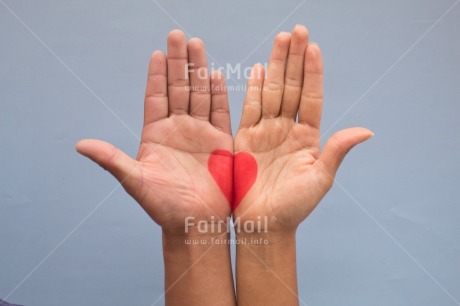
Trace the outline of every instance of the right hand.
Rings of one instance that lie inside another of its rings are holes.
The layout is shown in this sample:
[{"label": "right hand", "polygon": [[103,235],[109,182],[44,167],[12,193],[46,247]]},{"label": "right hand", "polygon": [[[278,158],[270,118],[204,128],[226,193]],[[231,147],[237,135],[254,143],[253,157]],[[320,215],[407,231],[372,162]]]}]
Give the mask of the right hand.
[{"label": "right hand", "polygon": [[[195,221],[208,220],[213,216],[215,220],[226,219],[231,213],[230,204],[208,170],[208,160],[215,149],[223,149],[233,154],[233,141],[231,133],[228,103],[224,80],[221,72],[214,72],[208,77],[205,47],[201,40],[194,38],[187,43],[184,33],[175,29],[168,35],[168,58],[162,51],[157,51],[152,54],[149,67],[144,112],[144,125],[137,159],[133,159],[112,145],[103,141],[88,139],[79,141],[76,146],[78,152],[93,160],[117,178],[125,189],[164,230],[183,233],[184,219],[189,216],[195,217]],[[230,165],[224,174],[231,183],[233,157],[228,155]],[[188,74],[188,62],[193,70]],[[206,78],[201,77],[205,73]]]}]

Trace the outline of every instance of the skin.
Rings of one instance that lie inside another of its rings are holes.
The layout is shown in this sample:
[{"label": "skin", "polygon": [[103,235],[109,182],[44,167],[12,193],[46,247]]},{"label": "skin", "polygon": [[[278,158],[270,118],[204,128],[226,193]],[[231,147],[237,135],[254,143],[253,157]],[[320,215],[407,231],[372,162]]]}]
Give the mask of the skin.
[{"label": "skin", "polygon": [[[97,163],[117,178],[125,189],[163,230],[163,247],[165,266],[165,296],[167,305],[235,305],[235,298],[229,251],[229,245],[215,245],[211,243],[214,239],[229,239],[227,232],[202,234],[193,225],[186,234],[184,226],[186,217],[194,217],[195,224],[199,221],[224,220],[230,215],[231,209],[227,199],[208,170],[208,161],[212,152],[219,149],[233,153],[233,148],[228,103],[223,76],[217,70],[207,77],[207,63],[204,43],[200,39],[192,38],[187,42],[183,32],[175,30],[168,34],[168,48],[167,57],[162,51],[154,51],[150,60],[144,106],[144,124],[137,158],[133,159],[112,145],[103,141],[88,139],[79,141],[76,146],[77,151]],[[197,237],[207,240],[212,245],[185,245],[184,238]],[[187,75],[187,64],[194,69]],[[232,178],[231,166],[226,176]],[[204,73],[206,77],[199,77],[198,73]]]},{"label": "skin", "polygon": [[[369,139],[374,133],[364,128],[345,129],[334,134],[320,152],[320,125],[322,106],[322,60],[319,46],[308,43],[308,30],[302,26],[296,26],[291,33],[281,33],[276,36],[266,75],[262,65],[254,65],[250,79],[240,127],[234,141],[231,135],[228,101],[223,77],[218,71],[205,78],[198,77],[199,68],[207,68],[204,44],[200,39],[192,39],[187,43],[184,34],[176,29],[168,35],[168,55],[156,50],[150,60],[145,100],[144,125],[137,159],[133,159],[110,144],[98,140],[86,139],[77,143],[77,151],[93,160],[116,177],[127,191],[162,228],[165,266],[165,293],[167,305],[235,305],[235,298],[228,244],[215,244],[214,239],[229,239],[228,234],[202,233],[194,226],[186,233],[184,223],[185,217],[194,217],[194,222],[202,221],[225,220],[231,213],[228,192],[222,192],[222,186],[235,180],[234,193],[238,199],[233,215],[242,223],[249,221],[257,222],[260,217],[276,218],[276,222],[269,222],[268,233],[236,232],[237,239],[266,240],[267,244],[237,244],[236,272],[238,305],[298,305],[295,248],[295,234],[298,226],[318,204],[331,187],[337,170],[348,151],[357,144]],[[228,160],[220,162],[228,166],[209,165],[210,160],[220,160],[211,154],[228,150]],[[183,241],[191,237],[202,239],[207,244],[189,245]],[[195,70],[188,75],[185,69],[190,62]],[[253,163],[253,176],[247,171],[249,163]],[[224,174],[214,169],[227,168]],[[241,157],[232,158],[234,152]]]},{"label": "skin", "polygon": [[[373,136],[371,131],[359,127],[342,130],[334,134],[327,142],[322,152],[320,150],[320,124],[322,109],[323,91],[322,87],[323,69],[319,45],[308,43],[308,30],[303,26],[297,25],[291,33],[279,33],[275,39],[266,74],[262,65],[255,65],[250,78],[240,126],[234,141],[235,153],[247,152],[255,158],[258,168],[256,180],[234,212],[234,217],[239,218],[241,223],[249,221],[257,221],[257,217],[276,217],[276,222],[268,222],[268,233],[237,233],[237,239],[266,239],[269,245],[237,245],[236,271],[238,305],[298,305],[295,248],[295,233],[298,226],[318,204],[331,187],[337,170],[344,157],[351,148]],[[246,164],[234,160],[235,171]]]}]

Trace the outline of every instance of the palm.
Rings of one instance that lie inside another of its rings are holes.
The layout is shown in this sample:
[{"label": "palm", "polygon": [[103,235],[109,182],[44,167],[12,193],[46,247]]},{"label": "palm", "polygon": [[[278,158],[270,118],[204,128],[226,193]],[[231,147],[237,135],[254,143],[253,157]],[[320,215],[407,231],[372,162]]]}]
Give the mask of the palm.
[{"label": "palm", "polygon": [[[137,193],[142,196],[137,199],[150,215],[161,224],[171,222],[163,219],[172,218],[177,222],[182,222],[186,216],[193,216],[199,218],[214,214],[223,219],[229,214],[229,207],[224,196],[208,170],[207,164],[211,153],[217,148],[232,151],[233,143],[231,135],[218,130],[209,123],[187,115],[185,116],[174,116],[152,123],[144,128],[142,139],[137,158],[143,181],[143,189]],[[175,211],[173,217],[169,212]],[[163,203],[168,203],[167,207]]]},{"label": "palm", "polygon": [[322,193],[324,187],[318,184],[317,178],[313,167],[319,156],[319,131],[304,125],[296,124],[292,120],[284,118],[275,118],[277,119],[262,120],[257,127],[240,129],[235,139],[235,151],[246,151],[252,153],[257,162],[258,172],[265,175],[260,175],[251,189],[240,205],[244,218],[255,219],[259,216],[275,216],[279,222],[284,223],[286,219],[296,215],[300,219],[309,214],[319,200],[317,195]]}]

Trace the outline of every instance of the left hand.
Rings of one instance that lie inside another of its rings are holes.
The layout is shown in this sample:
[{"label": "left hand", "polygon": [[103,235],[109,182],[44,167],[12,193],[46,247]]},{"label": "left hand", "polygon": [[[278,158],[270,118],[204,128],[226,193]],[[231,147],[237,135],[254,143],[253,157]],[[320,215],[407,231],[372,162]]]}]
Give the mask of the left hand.
[{"label": "left hand", "polygon": [[248,193],[244,194],[248,178],[248,161],[234,157],[235,193],[241,201],[234,211],[234,216],[240,219],[242,223],[248,220],[257,221],[258,217],[276,217],[276,223],[269,222],[269,231],[288,231],[295,230],[299,223],[304,220],[317,205],[331,187],[338,167],[348,151],[357,144],[370,138],[374,134],[366,128],[352,128],[339,131],[329,139],[323,151],[320,153],[320,125],[323,96],[323,70],[321,52],[317,44],[308,44],[308,30],[302,26],[296,26],[291,33],[281,33],[276,36],[266,75],[262,65],[255,65],[250,78],[240,126],[234,142],[235,153],[244,152],[252,156],[257,167],[255,180]]}]

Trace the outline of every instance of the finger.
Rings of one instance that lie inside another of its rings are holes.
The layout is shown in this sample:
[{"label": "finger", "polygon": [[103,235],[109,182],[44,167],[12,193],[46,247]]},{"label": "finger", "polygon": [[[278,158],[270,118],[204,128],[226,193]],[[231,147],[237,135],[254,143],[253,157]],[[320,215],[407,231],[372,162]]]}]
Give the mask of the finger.
[{"label": "finger", "polygon": [[168,85],[169,107],[169,114],[188,114],[189,104],[189,91],[188,60],[186,40],[184,33],[179,30],[172,30],[168,36],[168,54],[167,58],[168,68]]},{"label": "finger", "polygon": [[304,61],[305,53],[308,43],[308,31],[303,25],[297,25],[292,32],[287,63],[286,74],[284,82],[284,89],[282,101],[281,111],[281,115],[295,119],[299,105],[303,82]]},{"label": "finger", "polygon": [[299,109],[299,123],[308,125],[319,130],[320,126],[322,109],[323,91],[323,68],[321,52],[317,44],[308,44],[305,55],[304,78]]},{"label": "finger", "polygon": [[339,131],[329,138],[319,158],[319,163],[318,164],[321,169],[326,174],[325,179],[331,184],[341,163],[347,154],[354,146],[371,138],[374,134],[373,132],[367,129],[359,127],[350,128]]},{"label": "finger", "polygon": [[168,113],[167,81],[167,67],[165,54],[161,51],[155,51],[151,56],[148,72],[147,84],[146,89],[144,105],[144,126],[148,125],[148,124],[167,117]]},{"label": "finger", "polygon": [[266,79],[265,78],[262,94],[262,118],[272,118],[278,116],[280,110],[281,100],[283,95],[284,81],[285,68],[287,57],[289,51],[290,37],[290,33],[280,32],[275,38],[272,51],[269,62]]},{"label": "finger", "polygon": [[264,80],[264,75],[265,71],[263,66],[261,64],[257,64],[252,68],[250,77],[248,81],[248,85],[245,100],[243,107],[243,111],[240,124],[240,128],[245,128],[253,126],[257,124],[260,120],[262,112],[262,88]]},{"label": "finger", "polygon": [[211,101],[210,86],[207,63],[205,47],[203,42],[197,38],[192,38],[188,44],[188,56],[190,68],[189,72],[191,88],[190,99],[190,115],[196,118],[208,121],[209,119]]},{"label": "finger", "polygon": [[226,133],[231,134],[231,129],[230,112],[229,108],[227,90],[225,80],[223,74],[219,70],[211,71],[211,110],[210,121],[213,126],[222,131]]},{"label": "finger", "polygon": [[80,140],[76,145],[76,151],[89,158],[96,163],[109,172],[121,183],[125,186],[131,182],[137,177],[139,173],[136,169],[136,161],[109,143],[103,141],[91,139]]}]

